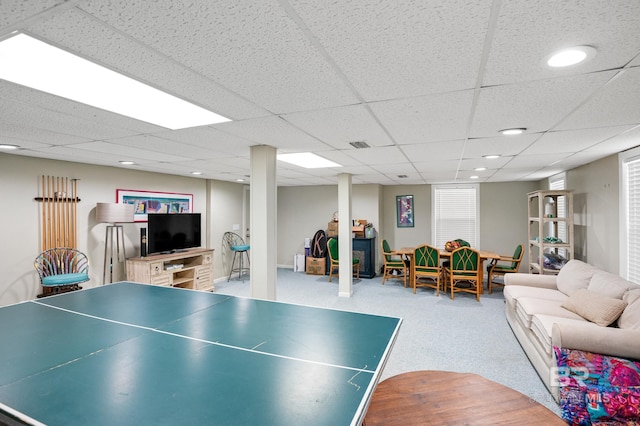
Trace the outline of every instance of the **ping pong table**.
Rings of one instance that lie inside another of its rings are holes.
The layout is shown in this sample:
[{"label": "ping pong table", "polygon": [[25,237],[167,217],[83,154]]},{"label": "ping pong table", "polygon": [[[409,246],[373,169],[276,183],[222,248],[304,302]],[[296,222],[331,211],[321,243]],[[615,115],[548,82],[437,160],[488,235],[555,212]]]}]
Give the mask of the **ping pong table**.
[{"label": "ping pong table", "polygon": [[356,425],[362,422],[371,397],[399,331],[401,319],[224,295],[213,293],[125,282],[107,285],[20,303],[0,308],[0,421],[9,424],[91,425],[164,424]]}]

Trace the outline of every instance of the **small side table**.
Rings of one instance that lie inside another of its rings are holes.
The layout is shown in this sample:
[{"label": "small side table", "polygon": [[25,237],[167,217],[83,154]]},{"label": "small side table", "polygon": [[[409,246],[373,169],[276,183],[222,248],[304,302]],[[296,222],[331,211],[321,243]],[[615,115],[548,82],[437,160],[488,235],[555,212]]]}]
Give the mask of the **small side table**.
[{"label": "small side table", "polygon": [[387,379],[378,384],[365,417],[364,425],[368,426],[383,425],[387,426],[400,425],[406,426],[413,425],[488,425],[505,424],[530,425],[567,425],[560,417],[545,407],[519,392],[475,374],[440,371],[417,371],[398,375]]}]

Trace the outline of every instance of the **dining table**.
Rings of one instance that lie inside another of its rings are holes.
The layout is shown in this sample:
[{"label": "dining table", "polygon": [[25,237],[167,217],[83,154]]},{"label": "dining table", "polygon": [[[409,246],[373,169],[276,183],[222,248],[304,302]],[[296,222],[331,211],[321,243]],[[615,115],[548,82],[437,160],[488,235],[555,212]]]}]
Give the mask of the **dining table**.
[{"label": "dining table", "polygon": [[[409,269],[409,284],[413,283],[413,277],[414,255],[415,250],[418,246],[413,247],[403,247],[392,251],[392,254],[400,255],[402,257],[408,259],[410,264]],[[490,251],[482,250],[478,250],[481,265],[480,270],[480,278],[482,283],[484,279],[484,261],[496,259],[500,259],[500,254]],[[439,256],[442,261],[450,260],[452,252],[443,249],[439,249]],[[481,294],[484,294],[484,283],[481,289]]]}]

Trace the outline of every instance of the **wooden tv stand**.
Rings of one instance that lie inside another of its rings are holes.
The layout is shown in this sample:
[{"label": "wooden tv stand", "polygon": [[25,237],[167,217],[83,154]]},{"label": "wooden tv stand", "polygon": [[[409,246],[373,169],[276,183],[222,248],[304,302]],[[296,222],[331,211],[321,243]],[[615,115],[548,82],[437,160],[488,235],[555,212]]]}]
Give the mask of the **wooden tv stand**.
[{"label": "wooden tv stand", "polygon": [[197,290],[214,291],[213,276],[213,249],[192,249],[187,251],[141,257],[130,258],[126,259],[126,266],[127,280],[137,282],[158,285],[188,288]]}]

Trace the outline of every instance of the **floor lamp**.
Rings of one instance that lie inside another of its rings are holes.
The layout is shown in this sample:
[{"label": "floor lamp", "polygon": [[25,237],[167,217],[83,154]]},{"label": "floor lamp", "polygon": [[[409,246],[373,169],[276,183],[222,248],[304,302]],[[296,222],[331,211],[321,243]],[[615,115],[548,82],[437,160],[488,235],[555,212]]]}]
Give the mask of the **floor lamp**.
[{"label": "floor lamp", "polygon": [[134,221],[134,204],[112,203],[97,203],[96,208],[96,221],[99,223],[107,223],[105,239],[103,279],[103,284],[111,283],[115,281],[126,279],[124,271],[126,256],[125,251],[123,223],[129,223]]}]

